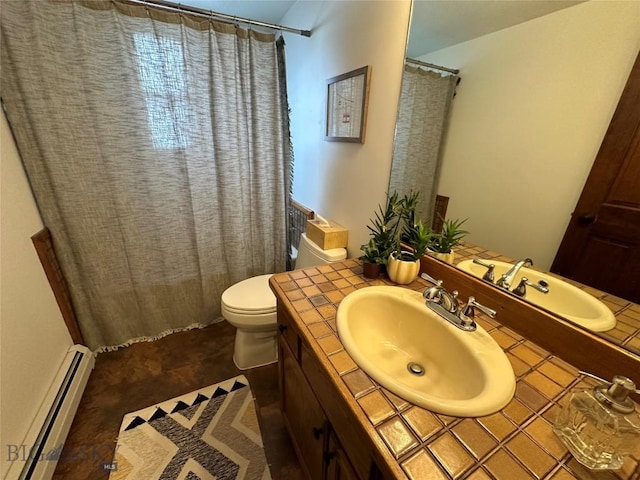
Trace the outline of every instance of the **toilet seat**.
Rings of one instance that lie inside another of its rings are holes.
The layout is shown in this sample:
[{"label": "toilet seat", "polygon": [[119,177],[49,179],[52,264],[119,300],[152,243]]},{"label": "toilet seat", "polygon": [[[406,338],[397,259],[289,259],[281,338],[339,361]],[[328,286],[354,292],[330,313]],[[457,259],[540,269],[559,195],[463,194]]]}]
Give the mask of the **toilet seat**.
[{"label": "toilet seat", "polygon": [[247,316],[268,314],[276,312],[276,298],[269,286],[269,279],[273,274],[267,274],[246,279],[227,288],[223,293],[221,298],[222,308],[228,312]]}]

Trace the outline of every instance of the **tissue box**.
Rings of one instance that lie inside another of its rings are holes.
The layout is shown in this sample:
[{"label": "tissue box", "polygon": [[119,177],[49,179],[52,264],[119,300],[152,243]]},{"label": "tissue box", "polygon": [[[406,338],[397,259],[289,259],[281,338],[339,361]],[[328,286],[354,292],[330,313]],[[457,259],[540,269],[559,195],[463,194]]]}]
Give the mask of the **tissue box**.
[{"label": "tissue box", "polygon": [[348,230],[337,223],[327,220],[329,225],[326,225],[323,221],[311,220],[307,220],[306,227],[306,234],[308,238],[322,249],[326,250],[346,247],[348,242]]}]

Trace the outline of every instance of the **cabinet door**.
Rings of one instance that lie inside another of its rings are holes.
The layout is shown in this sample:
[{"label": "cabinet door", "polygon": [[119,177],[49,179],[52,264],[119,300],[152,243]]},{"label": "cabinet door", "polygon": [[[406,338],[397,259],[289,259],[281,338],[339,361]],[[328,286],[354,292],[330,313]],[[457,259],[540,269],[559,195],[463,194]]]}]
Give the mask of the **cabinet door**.
[{"label": "cabinet door", "polygon": [[326,480],[358,480],[358,476],[353,468],[340,444],[332,431],[330,434],[327,450],[325,454],[326,470]]},{"label": "cabinet door", "polygon": [[297,362],[284,342],[280,339],[279,343],[280,355],[280,376],[283,416],[302,466],[312,480],[323,480],[323,455],[327,432],[327,420],[318,402],[306,380]]}]

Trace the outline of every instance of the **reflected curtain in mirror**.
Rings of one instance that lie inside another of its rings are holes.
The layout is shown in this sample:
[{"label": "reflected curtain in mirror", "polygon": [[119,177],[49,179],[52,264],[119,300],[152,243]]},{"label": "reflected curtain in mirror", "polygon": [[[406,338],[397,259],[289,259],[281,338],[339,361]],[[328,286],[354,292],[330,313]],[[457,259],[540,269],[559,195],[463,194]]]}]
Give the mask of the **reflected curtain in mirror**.
[{"label": "reflected curtain in mirror", "polygon": [[427,222],[432,219],[444,137],[455,87],[459,77],[455,75],[442,75],[433,71],[405,65],[402,83],[395,137],[392,166],[389,185],[389,192],[397,191],[402,195],[412,190],[421,192],[417,211],[418,217]]},{"label": "reflected curtain in mirror", "polygon": [[247,277],[286,269],[287,206],[291,179],[289,140],[285,138],[287,114],[279,79],[275,35],[243,30],[231,25],[111,1],[19,2],[2,3],[2,96],[41,214],[55,241],[57,255],[69,286],[81,331],[92,350],[160,336],[172,331],[209,324],[220,318],[220,296],[226,287]]}]

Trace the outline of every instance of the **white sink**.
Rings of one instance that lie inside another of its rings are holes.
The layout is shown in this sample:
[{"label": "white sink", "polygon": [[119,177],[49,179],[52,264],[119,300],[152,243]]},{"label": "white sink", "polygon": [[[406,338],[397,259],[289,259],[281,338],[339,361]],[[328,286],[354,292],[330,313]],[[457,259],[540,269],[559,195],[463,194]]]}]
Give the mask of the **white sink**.
[{"label": "white sink", "polygon": [[[384,286],[372,286],[352,292],[341,301],[337,313],[338,334],[345,348],[357,364],[370,376],[390,391],[414,404],[439,413],[462,417],[473,417],[491,414],[503,408],[512,398],[515,390],[515,377],[510,363],[500,346],[479,325],[476,331],[468,332],[459,329],[436,314],[427,307],[421,293],[400,287]],[[424,369],[423,375],[410,372],[409,365],[416,370]]]},{"label": "white sink", "polygon": [[[523,267],[515,278],[511,290],[517,285],[522,277],[527,277],[530,282],[537,283],[542,280],[548,283],[549,292],[545,294],[527,286],[525,299],[533,304],[545,309],[592,331],[597,332],[607,331],[615,327],[616,321],[614,314],[605,304],[586,292],[564,281],[529,268]],[[487,270],[486,267],[476,264],[471,260],[464,260],[456,265],[461,269],[481,278]],[[512,265],[501,261],[485,260],[486,263],[491,263],[495,265],[494,273],[496,279],[509,270]]]}]

